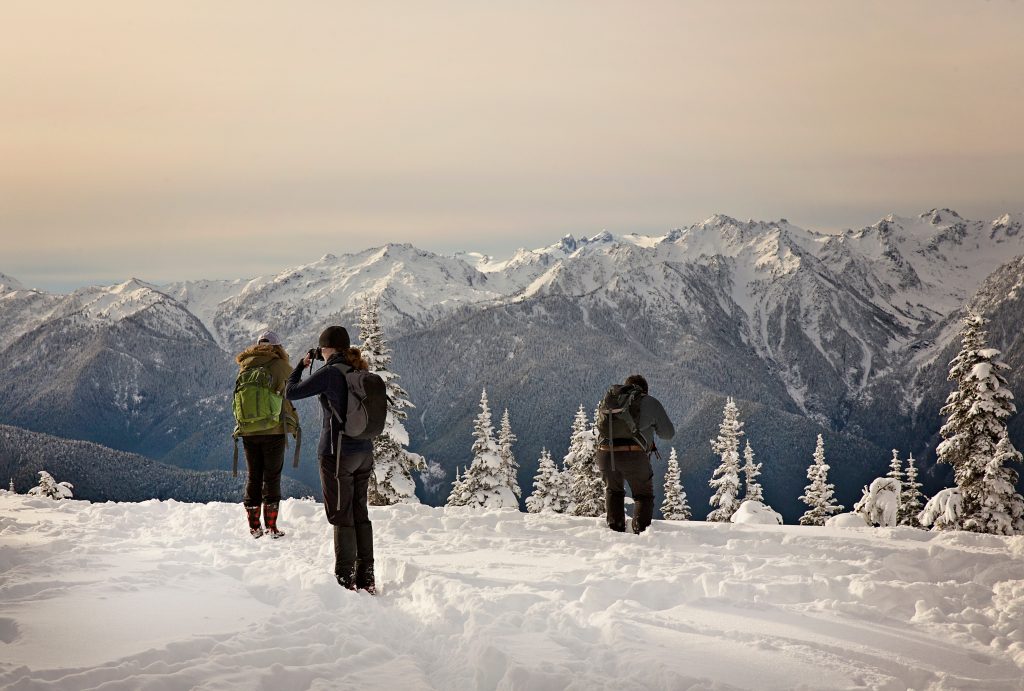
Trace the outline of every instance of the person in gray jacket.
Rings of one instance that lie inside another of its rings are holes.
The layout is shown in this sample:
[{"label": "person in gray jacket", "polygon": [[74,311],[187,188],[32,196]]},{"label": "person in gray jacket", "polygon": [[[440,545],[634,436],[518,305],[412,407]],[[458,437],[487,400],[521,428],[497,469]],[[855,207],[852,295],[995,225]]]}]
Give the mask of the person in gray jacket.
[{"label": "person in gray jacket", "polygon": [[[606,522],[613,531],[624,532],[626,528],[624,507],[625,483],[628,482],[634,501],[634,516],[631,523],[632,533],[640,534],[651,524],[654,505],[653,472],[649,454],[655,451],[655,436],[668,440],[674,436],[674,427],[660,402],[648,393],[648,383],[643,376],[635,374],[626,378],[624,385],[612,387],[604,399],[598,425],[598,444],[596,462],[605,482]],[[612,400],[630,400],[628,411],[636,430],[629,431],[618,421]]]}]

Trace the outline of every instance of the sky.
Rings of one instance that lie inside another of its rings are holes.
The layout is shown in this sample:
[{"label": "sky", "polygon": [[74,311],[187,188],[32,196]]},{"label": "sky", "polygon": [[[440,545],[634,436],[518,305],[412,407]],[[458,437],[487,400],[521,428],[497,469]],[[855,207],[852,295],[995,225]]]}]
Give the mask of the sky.
[{"label": "sky", "polygon": [[723,213],[740,218],[779,219],[826,232],[867,225],[892,212],[909,215],[948,206],[967,218],[990,219],[1024,207],[1024,2],[995,0],[618,2],[561,0],[390,2],[218,0],[166,3],[112,0],[93,3],[6,0],[0,32],[0,271],[34,287],[57,290],[136,277],[151,281],[249,277],[388,242],[409,242],[435,252],[470,250],[499,255],[556,242],[563,234],[662,233]]}]

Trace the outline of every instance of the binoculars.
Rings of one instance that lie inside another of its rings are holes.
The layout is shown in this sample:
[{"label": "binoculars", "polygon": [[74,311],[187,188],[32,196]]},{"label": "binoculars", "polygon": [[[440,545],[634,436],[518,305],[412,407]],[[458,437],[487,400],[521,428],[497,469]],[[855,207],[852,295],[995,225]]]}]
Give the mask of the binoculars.
[{"label": "binoculars", "polygon": [[319,347],[307,350],[307,354],[311,361],[320,360],[318,361],[323,361],[324,359],[321,348]]}]

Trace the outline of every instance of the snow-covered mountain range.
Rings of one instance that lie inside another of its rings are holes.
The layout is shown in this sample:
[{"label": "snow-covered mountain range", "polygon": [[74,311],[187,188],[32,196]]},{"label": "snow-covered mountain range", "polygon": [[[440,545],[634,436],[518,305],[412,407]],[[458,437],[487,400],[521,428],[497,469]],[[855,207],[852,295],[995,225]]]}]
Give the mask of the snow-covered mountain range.
[{"label": "snow-covered mountain range", "polygon": [[[994,272],[1021,279],[1016,257],[1024,255],[1024,214],[1008,214],[990,221],[971,221],[946,208],[911,217],[889,216],[868,227],[833,235],[800,228],[786,221],[741,221],[722,215],[658,236],[598,234],[588,238],[566,237],[554,244],[501,259],[473,253],[444,256],[401,244],[323,257],[314,262],[250,280],[205,280],[154,286],[134,279],[118,286],[85,288],[66,296],[31,290],[0,274],[0,349],[11,390],[0,396],[0,421],[101,442],[196,467],[214,467],[224,447],[209,436],[221,425],[233,354],[267,326],[278,330],[295,356],[315,343],[316,334],[328,323],[353,324],[363,297],[379,297],[387,336],[395,347],[395,366],[415,404],[412,444],[450,468],[465,463],[469,421],[483,385],[519,420],[524,483],[532,473],[540,446],[563,448],[572,412],[579,403],[594,404],[605,386],[634,370],[648,374],[655,392],[690,430],[679,437],[683,450],[691,453],[689,474],[698,479],[710,457],[703,421],[715,417],[726,394],[748,402],[749,429],[763,427],[761,446],[770,458],[804,467],[811,450],[777,441],[796,428],[823,429],[843,448],[869,454],[898,442],[925,457],[939,422],[926,391],[947,391],[941,358],[955,340],[957,315]],[[31,364],[60,352],[69,362],[58,377],[40,377]],[[987,312],[997,312],[1017,297],[1011,290],[978,303]],[[66,399],[74,400],[70,412],[53,415]],[[905,432],[904,420],[919,420],[918,430]]]}]

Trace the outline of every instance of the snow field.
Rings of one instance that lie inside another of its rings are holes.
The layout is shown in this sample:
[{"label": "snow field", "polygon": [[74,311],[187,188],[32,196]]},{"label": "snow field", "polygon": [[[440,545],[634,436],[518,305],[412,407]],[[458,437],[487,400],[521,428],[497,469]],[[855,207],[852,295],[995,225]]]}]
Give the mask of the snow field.
[{"label": "snow field", "polygon": [[1024,689],[1024,538],[892,529],[741,525],[657,521],[643,536],[610,532],[599,519],[410,505],[373,509],[380,596],[343,591],[331,576],[333,550],[320,504],[292,499],[282,503],[283,540],[249,538],[241,505],[149,501],[137,504],[55,501],[0,492],[0,687],[12,689],[372,689],[882,689]]}]

